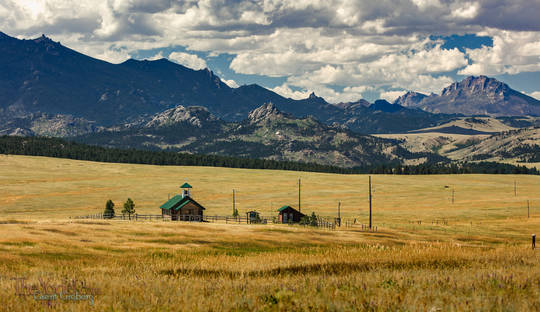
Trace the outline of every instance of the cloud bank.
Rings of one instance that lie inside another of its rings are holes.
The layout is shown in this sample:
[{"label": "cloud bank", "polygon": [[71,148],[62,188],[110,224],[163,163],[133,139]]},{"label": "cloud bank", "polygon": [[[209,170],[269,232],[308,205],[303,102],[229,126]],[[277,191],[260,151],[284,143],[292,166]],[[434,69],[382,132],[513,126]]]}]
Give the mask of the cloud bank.
[{"label": "cloud bank", "polygon": [[[75,2],[64,0],[3,0],[0,4],[0,31],[20,37],[31,37],[44,33],[70,47],[92,56],[115,63],[124,61],[137,51],[180,46],[186,50],[169,53],[168,58],[180,64],[197,69],[207,67],[207,60],[189,52],[227,53],[234,56],[229,66],[234,73],[286,78],[285,84],[272,87],[274,91],[293,98],[304,97],[313,91],[333,102],[356,100],[366,92],[376,91],[388,99],[405,90],[414,90],[427,93],[436,92],[453,81],[452,72],[464,75],[481,75],[513,74],[540,71],[540,19],[536,16],[540,9],[540,2],[527,0],[479,0],[475,1],[453,0],[368,1],[304,0],[222,0],[182,1],[160,0],[82,0]],[[473,34],[492,37],[494,45],[471,49],[445,48],[443,40],[434,39],[454,34]],[[228,84],[233,86],[237,83],[232,79]]]}]

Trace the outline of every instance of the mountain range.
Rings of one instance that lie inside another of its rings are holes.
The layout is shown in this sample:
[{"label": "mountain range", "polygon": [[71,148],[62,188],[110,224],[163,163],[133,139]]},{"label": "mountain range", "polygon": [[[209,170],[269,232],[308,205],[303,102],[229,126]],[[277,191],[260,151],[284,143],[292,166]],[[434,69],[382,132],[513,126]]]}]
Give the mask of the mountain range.
[{"label": "mountain range", "polygon": [[378,138],[373,136],[359,134],[341,126],[329,126],[320,122],[313,117],[297,118],[291,114],[282,112],[272,103],[268,103],[250,112],[247,118],[239,122],[226,122],[214,117],[205,107],[186,107],[180,106],[155,115],[148,121],[111,130],[103,131],[73,138],[76,141],[99,146],[160,150],[169,150],[202,154],[210,154],[278,160],[289,160],[350,167],[393,163],[404,164],[415,164],[444,159],[432,153],[412,153],[401,147],[396,140]]},{"label": "mountain range", "polygon": [[540,116],[540,101],[512,89],[506,84],[485,76],[469,77],[442,90],[440,95],[408,92],[392,103],[380,99],[372,103],[362,99],[354,102],[333,104],[312,93],[306,98],[298,100],[287,98],[256,84],[231,88],[209,69],[193,70],[165,59],[152,61],[131,59],[119,64],[113,64],[84,55],[44,36],[29,40],[20,40],[0,32],[0,134],[11,135],[69,137],[82,142],[109,146],[157,149],[286,160],[302,160],[334,165],[353,166],[387,162],[414,163],[445,158],[428,151],[410,152],[397,140],[373,137],[364,134],[406,133],[421,129],[433,129],[469,115],[487,115],[496,117],[505,124],[528,126],[528,119],[509,117],[526,115]]},{"label": "mountain range", "polygon": [[[38,115],[40,125],[50,118],[53,124],[63,117],[67,119],[77,119],[79,123],[87,123],[99,128],[134,122],[179,105],[186,106],[203,106],[220,119],[228,121],[239,121],[245,118],[250,111],[268,102],[274,103],[280,110],[302,117],[312,115],[325,124],[340,123],[358,132],[369,133],[405,131],[421,127],[433,126],[452,117],[401,107],[379,110],[359,102],[334,105],[313,94],[302,100],[286,98],[258,85],[247,85],[232,89],[210,70],[193,70],[165,59],[152,61],[131,59],[119,64],[113,64],[86,56],[68,48],[44,36],[31,40],[22,40],[0,33],[0,122],[12,125],[31,124]],[[69,132],[78,132],[92,129],[85,124],[82,128]],[[43,134],[27,128],[20,128],[30,133]],[[4,133],[16,130],[3,128]]]}]

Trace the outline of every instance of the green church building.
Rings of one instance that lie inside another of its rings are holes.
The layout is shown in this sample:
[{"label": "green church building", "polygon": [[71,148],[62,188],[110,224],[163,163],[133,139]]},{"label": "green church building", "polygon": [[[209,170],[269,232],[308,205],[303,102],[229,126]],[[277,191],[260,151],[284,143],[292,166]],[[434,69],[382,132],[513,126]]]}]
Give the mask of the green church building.
[{"label": "green church building", "polygon": [[160,206],[162,212],[162,216],[170,216],[172,221],[194,221],[203,222],[203,211],[206,209],[191,197],[191,192],[192,186],[186,182],[180,187],[182,190],[180,195],[176,195]]}]

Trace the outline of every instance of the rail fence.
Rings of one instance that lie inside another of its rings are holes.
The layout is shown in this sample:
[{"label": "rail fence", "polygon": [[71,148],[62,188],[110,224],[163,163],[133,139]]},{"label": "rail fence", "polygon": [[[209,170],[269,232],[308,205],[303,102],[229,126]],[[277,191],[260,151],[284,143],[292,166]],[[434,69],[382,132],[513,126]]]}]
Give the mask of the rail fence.
[{"label": "rail fence", "polygon": [[79,216],[70,217],[70,219],[98,219],[121,220],[131,220],[135,221],[142,220],[140,221],[146,220],[165,221],[169,221],[171,220],[170,216],[163,215],[159,214],[160,215],[142,214],[135,214],[127,215],[129,214],[113,215],[108,215],[101,213],[93,214],[89,215]]},{"label": "rail fence", "polygon": [[[186,215],[178,216],[178,220],[173,220],[170,216],[166,215],[140,214],[130,214],[108,215],[101,213],[70,217],[70,219],[93,219],[114,220],[137,221],[176,221],[199,222],[206,222],[232,224],[284,224],[293,225],[299,223],[283,223],[275,216],[260,216],[256,219],[243,216],[230,216],[208,215],[201,216],[199,215]],[[335,230],[340,227],[351,228],[357,228],[363,231],[378,231],[376,226],[371,228],[367,225],[357,223],[357,219],[345,219],[326,217],[318,217],[315,222],[300,224],[305,227],[315,227],[330,230]]]},{"label": "rail fence", "polygon": [[[449,220],[447,219],[436,219],[431,221],[431,225],[449,225]],[[413,224],[422,225],[423,220],[409,220],[408,222],[409,224]],[[428,222],[424,222],[424,224],[429,224],[429,220]]]},{"label": "rail fence", "polygon": [[263,217],[258,219],[248,218],[244,216],[230,216],[206,215],[202,216],[198,215],[184,215],[178,216],[178,220],[174,220],[168,215],[136,214],[131,214],[108,215],[101,213],[70,217],[70,219],[93,219],[116,220],[141,221],[149,220],[160,221],[179,221],[202,222],[212,222],[239,223],[255,224],[256,223],[266,224],[271,223],[277,223],[277,218]]}]

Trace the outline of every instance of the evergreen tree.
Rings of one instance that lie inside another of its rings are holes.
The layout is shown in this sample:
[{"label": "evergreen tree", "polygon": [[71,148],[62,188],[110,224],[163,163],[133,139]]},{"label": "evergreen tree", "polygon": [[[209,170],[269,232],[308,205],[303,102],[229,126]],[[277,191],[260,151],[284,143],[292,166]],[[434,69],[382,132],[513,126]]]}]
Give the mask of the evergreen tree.
[{"label": "evergreen tree", "polygon": [[106,203],[106,206],[103,214],[104,216],[104,218],[111,219],[115,217],[114,205],[113,201],[109,199]]},{"label": "evergreen tree", "polygon": [[311,226],[317,226],[318,224],[318,218],[316,214],[314,213],[316,212],[312,212],[310,223]]},{"label": "evergreen tree", "polygon": [[126,202],[124,203],[124,207],[122,211],[123,214],[125,214],[127,213],[130,220],[131,220],[131,214],[134,214],[135,212],[135,208],[134,210],[135,205],[131,198],[128,198]]}]

